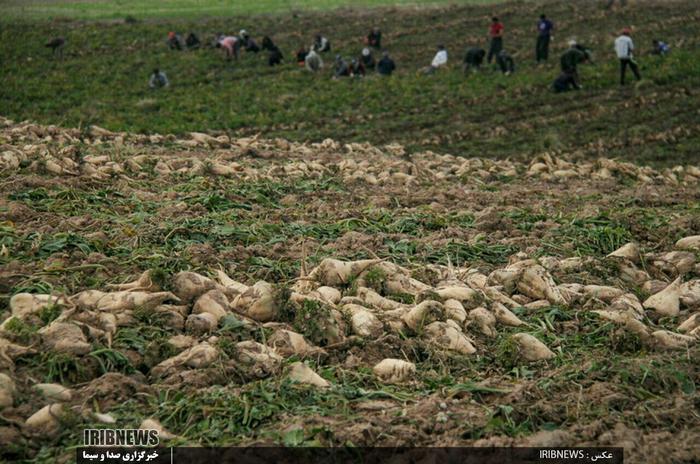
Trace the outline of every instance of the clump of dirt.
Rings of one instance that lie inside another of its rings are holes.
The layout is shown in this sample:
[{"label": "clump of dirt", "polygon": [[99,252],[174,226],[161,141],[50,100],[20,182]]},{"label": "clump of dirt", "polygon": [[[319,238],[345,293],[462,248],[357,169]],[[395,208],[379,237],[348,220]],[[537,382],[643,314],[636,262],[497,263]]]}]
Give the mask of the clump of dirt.
[{"label": "clump of dirt", "polygon": [[139,380],[135,378],[118,373],[108,373],[96,378],[80,389],[78,391],[78,398],[86,405],[91,405],[97,403],[102,411],[109,411],[114,406],[134,398],[138,399],[139,395],[153,394],[153,390],[143,379]]}]

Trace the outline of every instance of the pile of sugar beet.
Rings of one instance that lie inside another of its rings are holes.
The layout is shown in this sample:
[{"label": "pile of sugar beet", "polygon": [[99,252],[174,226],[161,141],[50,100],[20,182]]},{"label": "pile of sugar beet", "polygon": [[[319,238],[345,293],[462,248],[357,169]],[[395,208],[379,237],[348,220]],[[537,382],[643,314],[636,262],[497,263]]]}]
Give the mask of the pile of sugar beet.
[{"label": "pile of sugar beet", "polygon": [[[91,126],[85,130],[40,125],[29,122],[19,123],[0,117],[0,173],[29,172],[57,177],[82,177],[95,180],[148,178],[156,175],[163,178],[174,176],[201,176],[231,178],[248,181],[270,181],[321,177],[327,175],[339,175],[345,184],[357,183],[370,185],[411,186],[427,181],[432,182],[458,181],[465,178],[487,181],[501,177],[532,178],[544,181],[566,182],[575,179],[605,181],[617,178],[643,184],[678,186],[697,186],[700,182],[700,167],[691,164],[659,169],[607,158],[570,160],[565,158],[581,158],[581,153],[543,152],[526,163],[507,159],[471,158],[425,151],[408,155],[405,148],[397,143],[376,147],[366,143],[342,143],[329,139],[316,143],[290,142],[284,139],[232,138],[226,135],[213,136],[195,131],[184,136],[152,134],[148,135],[113,132],[97,126]],[[166,148],[160,153],[153,148]]]},{"label": "pile of sugar beet", "polygon": [[[428,266],[439,279],[431,286],[414,277],[416,273],[385,260],[373,259],[350,262],[327,258],[308,272],[303,262],[301,275],[288,287],[262,281],[249,284],[234,281],[221,270],[213,270],[210,276],[182,271],[164,280],[148,270],[131,282],[69,295],[14,294],[9,302],[10,312],[0,326],[0,413],[25,433],[51,434],[59,429],[64,416],[70,411],[96,423],[115,424],[118,418],[81,401],[81,387],[15,378],[15,361],[47,351],[82,359],[97,346],[111,347],[118,330],[134,325],[136,311],[157,315],[174,334],[167,342],[175,355],[154,364],[144,376],[150,385],[205,385],[212,369],[235,373],[245,382],[278,375],[313,388],[328,388],[332,385],[302,360],[313,359],[322,365],[328,351],[360,339],[376,339],[390,333],[420,338],[435,350],[465,356],[479,354],[504,326],[519,328],[511,337],[519,363],[547,362],[561,354],[561,348],[548,346],[529,332],[533,330],[512,311],[520,307],[532,313],[552,307],[588,311],[636,335],[647,350],[686,350],[700,338],[700,278],[700,265],[695,261],[700,248],[700,235],[679,239],[672,251],[643,253],[637,244],[629,243],[604,258],[531,258],[521,252],[510,257],[509,264],[486,275],[475,268]],[[252,330],[264,327],[270,335],[262,343],[251,339],[240,340],[232,350],[222,350],[215,332],[230,316]],[[371,367],[378,382],[397,383],[411,382],[417,367],[406,354],[403,359],[388,356]],[[601,261],[616,272],[627,287],[566,283],[566,276]],[[20,320],[41,327],[31,344],[21,344],[13,328]],[[41,398],[41,407],[29,412],[17,407],[17,398]],[[50,306],[60,309],[60,315],[44,325],[38,313]],[[161,430],[161,438],[172,436],[154,418],[147,418],[140,427]],[[674,321],[677,330],[659,329],[659,318]],[[641,288],[649,297],[641,301],[631,290]],[[302,361],[285,363],[290,356]]]}]

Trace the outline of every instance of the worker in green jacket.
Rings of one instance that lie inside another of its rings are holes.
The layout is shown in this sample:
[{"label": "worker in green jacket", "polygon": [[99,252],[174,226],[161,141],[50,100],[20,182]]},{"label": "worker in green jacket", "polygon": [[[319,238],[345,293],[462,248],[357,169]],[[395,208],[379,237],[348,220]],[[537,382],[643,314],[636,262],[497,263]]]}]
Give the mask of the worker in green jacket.
[{"label": "worker in green jacket", "polygon": [[590,62],[591,60],[590,52],[586,48],[579,44],[574,40],[569,40],[569,47],[560,58],[561,69],[563,73],[572,76],[576,84],[576,87],[580,87],[578,71],[578,65],[586,62]]}]

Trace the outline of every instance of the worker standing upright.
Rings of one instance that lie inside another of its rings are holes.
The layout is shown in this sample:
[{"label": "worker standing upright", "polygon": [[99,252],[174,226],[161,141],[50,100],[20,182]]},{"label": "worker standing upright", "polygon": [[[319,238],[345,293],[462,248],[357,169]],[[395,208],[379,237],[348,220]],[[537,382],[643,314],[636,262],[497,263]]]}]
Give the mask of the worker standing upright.
[{"label": "worker standing upright", "polygon": [[545,14],[542,14],[537,24],[538,34],[536,45],[536,59],[537,63],[548,60],[549,47],[551,39],[551,34],[554,28],[552,21],[547,18]]},{"label": "worker standing upright", "polygon": [[489,50],[487,58],[487,62],[490,64],[494,58],[498,55],[503,48],[503,38],[504,26],[497,17],[493,17],[492,22],[489,29],[489,34],[491,41]]},{"label": "worker standing upright", "polygon": [[627,66],[631,69],[637,80],[642,79],[637,65],[633,58],[634,44],[631,37],[631,28],[624,28],[620,36],[615,41],[615,50],[620,63],[620,84],[624,86],[625,84],[625,78]]}]

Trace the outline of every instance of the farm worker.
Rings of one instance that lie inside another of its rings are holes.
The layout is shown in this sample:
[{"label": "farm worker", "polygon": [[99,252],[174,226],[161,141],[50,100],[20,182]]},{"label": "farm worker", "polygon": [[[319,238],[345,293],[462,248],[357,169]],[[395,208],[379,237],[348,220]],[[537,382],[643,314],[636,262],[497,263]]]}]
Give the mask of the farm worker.
[{"label": "farm worker", "polygon": [[229,61],[233,56],[237,61],[241,44],[241,43],[238,37],[234,36],[225,36],[220,38],[216,45],[217,48],[223,48],[225,51],[226,57]]},{"label": "farm worker", "polygon": [[572,89],[580,90],[581,86],[577,82],[576,77],[573,73],[567,72],[562,72],[553,83],[553,89],[555,93],[567,92]]},{"label": "farm worker", "polygon": [[433,59],[430,66],[429,66],[423,71],[427,74],[432,74],[436,72],[440,68],[446,66],[448,59],[448,55],[444,45],[438,45],[436,54]]},{"label": "farm worker", "polygon": [[262,50],[267,50],[269,51],[278,50],[278,48],[271,38],[272,37],[266,36],[264,36],[262,42]]},{"label": "farm worker", "polygon": [[260,47],[257,43],[253,38],[249,38],[246,42],[245,46],[244,47],[247,52],[257,53],[260,51]]},{"label": "farm worker", "polygon": [[371,50],[366,46],[362,51],[360,58],[360,62],[363,64],[366,69],[371,70],[375,70],[376,62],[372,54]]},{"label": "farm worker", "polygon": [[505,50],[501,50],[497,56],[496,61],[503,74],[507,76],[513,73],[515,70],[514,60],[511,55],[506,52]]},{"label": "farm worker", "polygon": [[319,54],[312,50],[308,52],[305,58],[305,67],[310,71],[315,72],[323,68],[323,62]]},{"label": "farm worker", "polygon": [[335,65],[334,74],[333,78],[336,79],[342,77],[346,77],[351,75],[351,69],[347,62],[343,59],[341,55],[336,55],[335,60]]},{"label": "farm worker", "polygon": [[464,69],[465,73],[472,69],[478,70],[483,62],[484,58],[486,54],[485,50],[477,47],[472,48],[468,49],[464,59]]},{"label": "farm worker", "polygon": [[170,31],[168,34],[167,44],[170,50],[182,50],[182,40],[179,34],[174,33],[176,32]]},{"label": "farm worker", "polygon": [[268,60],[268,66],[274,66],[282,63],[283,57],[281,50],[277,47],[269,36],[264,36],[262,42],[262,49],[269,51]]},{"label": "farm worker", "polygon": [[361,60],[353,59],[351,61],[350,68],[351,76],[356,77],[364,77],[366,74],[366,69],[364,65]]},{"label": "farm worker", "polygon": [[296,55],[297,64],[301,67],[305,66],[305,61],[307,56],[309,52],[304,46],[302,46],[297,50]]},{"label": "farm worker", "polygon": [[569,47],[560,58],[560,63],[562,71],[572,71],[576,72],[578,64],[580,64],[590,60],[590,53],[582,46],[577,43],[575,39],[571,39],[568,43]]},{"label": "farm worker", "polygon": [[503,47],[503,38],[504,26],[497,17],[493,17],[492,22],[489,29],[490,42],[490,46],[487,58],[487,62],[490,64],[493,58],[495,58],[502,49]]},{"label": "farm worker", "polygon": [[258,53],[260,50],[260,48],[253,38],[249,34],[244,28],[239,32],[239,36],[241,40],[241,44],[246,51],[249,52]]},{"label": "farm worker", "polygon": [[365,41],[367,45],[376,49],[381,49],[381,32],[378,27],[374,27],[367,36]]},{"label": "farm worker", "polygon": [[63,60],[63,51],[65,44],[65,39],[62,37],[56,37],[45,44],[46,47],[51,48],[54,58],[57,54]]},{"label": "farm worker", "polygon": [[389,76],[393,73],[396,68],[394,61],[390,57],[388,52],[384,51],[381,59],[377,65],[377,69],[380,75]]},{"label": "farm worker", "polygon": [[590,53],[581,45],[577,44],[576,40],[572,39],[568,42],[569,47],[561,57],[560,60],[561,70],[563,74],[571,75],[575,81],[577,86],[580,88],[578,71],[578,65],[585,62],[590,61]]},{"label": "farm worker", "polygon": [[670,46],[666,43],[657,39],[653,39],[652,44],[653,48],[651,53],[655,55],[659,55],[662,56],[667,55],[670,51]]},{"label": "farm worker", "polygon": [[312,49],[318,53],[323,53],[331,51],[331,45],[329,40],[325,37],[320,34],[316,36]]},{"label": "farm worker", "polygon": [[155,68],[152,73],[149,80],[149,87],[152,89],[169,87],[169,82],[165,73],[161,71],[157,68]]},{"label": "farm worker", "polygon": [[630,67],[637,80],[641,79],[638,67],[636,63],[633,59],[634,44],[630,36],[632,31],[628,28],[624,28],[620,36],[615,41],[615,50],[620,63],[620,84],[625,86],[625,76],[627,67]]},{"label": "farm worker", "polygon": [[542,14],[537,24],[538,34],[536,45],[536,59],[537,63],[548,60],[549,47],[551,39],[551,34],[554,28],[554,24],[547,18],[545,14]]},{"label": "farm worker", "polygon": [[185,42],[188,49],[196,49],[200,48],[201,44],[200,40],[197,36],[197,35],[192,32],[191,31],[187,37]]}]

